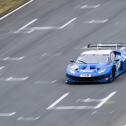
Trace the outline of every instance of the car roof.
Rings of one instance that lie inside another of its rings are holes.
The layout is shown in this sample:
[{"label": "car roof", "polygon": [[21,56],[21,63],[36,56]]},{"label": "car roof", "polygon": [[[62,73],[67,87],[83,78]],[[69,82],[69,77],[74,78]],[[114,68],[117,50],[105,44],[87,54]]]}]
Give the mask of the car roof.
[{"label": "car roof", "polygon": [[81,54],[81,55],[90,54],[94,54],[98,55],[103,54],[104,55],[108,55],[112,52],[114,51],[112,50],[88,50],[90,51],[86,51],[82,53]]}]

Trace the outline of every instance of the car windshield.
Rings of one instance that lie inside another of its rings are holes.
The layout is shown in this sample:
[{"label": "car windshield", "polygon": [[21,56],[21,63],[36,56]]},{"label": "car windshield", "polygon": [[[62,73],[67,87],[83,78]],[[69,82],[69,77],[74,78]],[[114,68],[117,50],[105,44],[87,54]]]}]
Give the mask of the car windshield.
[{"label": "car windshield", "polygon": [[93,64],[102,63],[107,63],[109,58],[108,59],[109,56],[108,55],[98,54],[86,54],[78,57],[76,62],[79,63],[84,63],[89,64],[89,63]]}]

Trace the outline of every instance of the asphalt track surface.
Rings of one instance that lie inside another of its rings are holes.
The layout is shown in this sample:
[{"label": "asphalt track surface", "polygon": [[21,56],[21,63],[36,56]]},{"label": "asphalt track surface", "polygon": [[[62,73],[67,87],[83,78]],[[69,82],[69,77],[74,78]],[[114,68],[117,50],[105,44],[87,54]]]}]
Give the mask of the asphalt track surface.
[{"label": "asphalt track surface", "polygon": [[126,0],[51,0],[36,0],[31,3],[0,22],[0,126],[126,126],[126,74],[122,75],[114,82],[110,84],[80,85],[69,85],[65,84],[66,79],[65,76],[65,70],[69,60],[74,58],[80,54],[83,50],[83,47],[88,43],[98,42],[102,43],[119,42],[126,42]]}]

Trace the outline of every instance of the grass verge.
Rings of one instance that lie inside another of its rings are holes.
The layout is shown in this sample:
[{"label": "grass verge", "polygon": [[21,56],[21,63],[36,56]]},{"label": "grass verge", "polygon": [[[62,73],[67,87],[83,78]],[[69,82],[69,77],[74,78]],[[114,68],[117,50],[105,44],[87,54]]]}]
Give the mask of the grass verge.
[{"label": "grass verge", "polygon": [[29,1],[30,0],[0,0],[0,17],[1,17],[8,13],[12,11],[18,7]]}]

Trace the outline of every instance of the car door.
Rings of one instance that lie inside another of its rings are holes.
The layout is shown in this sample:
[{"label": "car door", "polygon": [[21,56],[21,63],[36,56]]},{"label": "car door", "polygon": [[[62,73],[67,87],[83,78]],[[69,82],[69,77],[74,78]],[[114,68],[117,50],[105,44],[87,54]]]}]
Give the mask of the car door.
[{"label": "car door", "polygon": [[119,72],[123,72],[124,68],[124,62],[121,52],[116,52],[115,50],[114,54],[115,52],[115,61],[116,71]]},{"label": "car door", "polygon": [[121,56],[123,63],[123,70],[126,71],[126,53],[122,52],[121,55]]}]

